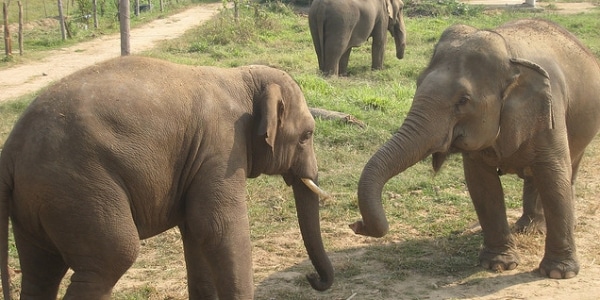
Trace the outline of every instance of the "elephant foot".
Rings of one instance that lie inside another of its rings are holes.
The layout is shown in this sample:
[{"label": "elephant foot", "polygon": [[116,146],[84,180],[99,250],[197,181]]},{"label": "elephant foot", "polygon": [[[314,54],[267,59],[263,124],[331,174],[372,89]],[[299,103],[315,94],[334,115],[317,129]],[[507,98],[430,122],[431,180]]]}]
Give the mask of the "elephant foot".
[{"label": "elephant foot", "polygon": [[523,214],[517,221],[514,226],[514,230],[516,233],[527,234],[546,234],[546,223],[545,219],[543,215],[530,216],[530,215]]},{"label": "elephant foot", "polygon": [[479,256],[480,266],[486,269],[498,272],[515,269],[519,263],[519,257],[513,249],[509,248],[505,250],[501,251],[494,251],[485,247],[481,251]]},{"label": "elephant foot", "polygon": [[579,271],[579,266],[578,262],[574,259],[570,259],[559,261],[544,258],[540,264],[539,271],[541,274],[543,276],[555,279],[567,279],[575,277]]}]

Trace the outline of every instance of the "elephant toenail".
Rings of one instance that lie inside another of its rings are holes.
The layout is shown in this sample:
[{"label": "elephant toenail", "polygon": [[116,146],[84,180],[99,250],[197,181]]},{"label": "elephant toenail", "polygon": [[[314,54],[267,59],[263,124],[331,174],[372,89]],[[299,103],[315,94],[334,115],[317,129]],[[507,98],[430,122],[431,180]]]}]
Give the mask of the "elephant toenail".
[{"label": "elephant toenail", "polygon": [[575,277],[577,274],[575,272],[571,271],[568,272],[567,271],[564,278],[567,279]]},{"label": "elephant toenail", "polygon": [[562,278],[562,273],[558,270],[553,270],[551,271],[550,272],[549,277],[555,279],[562,279],[563,277]]},{"label": "elephant toenail", "polygon": [[517,263],[513,262],[514,263],[510,263],[508,266],[507,270],[511,270],[515,269],[518,265]]}]

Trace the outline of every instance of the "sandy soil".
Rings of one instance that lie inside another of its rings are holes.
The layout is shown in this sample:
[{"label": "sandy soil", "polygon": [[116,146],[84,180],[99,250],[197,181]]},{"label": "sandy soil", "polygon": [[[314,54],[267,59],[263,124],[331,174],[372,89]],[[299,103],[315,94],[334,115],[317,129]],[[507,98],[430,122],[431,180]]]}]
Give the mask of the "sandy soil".
[{"label": "sandy soil", "polygon": [[[597,178],[600,173],[596,167],[600,164],[600,139],[596,140],[581,169],[578,185],[582,187],[577,204],[578,224],[576,236],[581,266],[580,275],[570,280],[554,280],[541,277],[535,271],[543,252],[543,237],[538,238],[537,249],[523,249],[521,255],[522,263],[516,270],[497,274],[486,272],[469,276],[431,277],[420,274],[410,274],[401,280],[384,280],[381,276],[382,267],[378,265],[365,265],[358,274],[338,279],[330,291],[323,293],[314,292],[304,282],[304,270],[312,270],[306,257],[298,232],[281,233],[264,241],[254,241],[253,256],[257,299],[275,299],[274,291],[285,290],[301,299],[534,299],[598,299],[600,294],[600,217],[598,210],[600,203],[600,185]],[[0,101],[8,100],[36,91],[52,82],[89,65],[120,55],[119,36],[113,35],[52,52],[42,60],[0,71]],[[151,286],[159,296],[151,299],[186,299],[185,267],[181,253],[181,240],[175,231],[169,231],[161,241],[173,246],[176,259],[165,261],[162,256],[170,256],[174,253],[157,253],[152,246],[153,240],[144,241],[138,262],[122,279],[115,288],[115,293],[143,286]],[[167,18],[155,21],[143,27],[132,30],[131,37],[132,52],[136,53],[149,49],[158,41],[176,37],[215,14],[222,4],[217,3],[195,7]],[[343,224],[322,224],[326,241],[348,251],[330,253],[331,258],[338,271],[356,260],[362,260],[368,247],[382,246],[381,242],[366,238],[358,238]],[[563,13],[577,13],[592,7],[589,3],[568,5],[562,2],[558,8]],[[512,221],[518,216],[518,211],[511,211]],[[387,292],[383,293],[377,288],[383,284]],[[152,277],[157,273],[164,273],[159,279]],[[272,247],[261,247],[267,244]],[[303,266],[299,272],[298,266]]]}]

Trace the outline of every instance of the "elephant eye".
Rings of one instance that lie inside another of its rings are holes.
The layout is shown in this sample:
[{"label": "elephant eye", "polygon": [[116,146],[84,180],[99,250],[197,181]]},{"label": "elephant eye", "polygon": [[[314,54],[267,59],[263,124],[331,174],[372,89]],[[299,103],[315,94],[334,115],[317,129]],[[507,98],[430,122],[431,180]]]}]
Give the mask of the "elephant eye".
[{"label": "elephant eye", "polygon": [[470,97],[468,96],[464,96],[460,97],[460,98],[457,104],[457,105],[461,106],[466,104],[470,101]]},{"label": "elephant eye", "polygon": [[311,131],[307,131],[303,133],[300,138],[300,142],[301,144],[305,144],[308,140],[312,138],[313,132]]}]

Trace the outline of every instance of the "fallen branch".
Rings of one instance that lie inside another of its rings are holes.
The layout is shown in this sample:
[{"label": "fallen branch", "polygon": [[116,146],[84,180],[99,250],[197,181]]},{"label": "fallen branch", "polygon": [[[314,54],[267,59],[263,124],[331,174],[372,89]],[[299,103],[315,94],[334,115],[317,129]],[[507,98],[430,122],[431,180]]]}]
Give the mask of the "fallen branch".
[{"label": "fallen branch", "polygon": [[314,118],[319,118],[325,120],[337,120],[342,122],[346,124],[356,125],[363,129],[366,128],[366,124],[350,114],[318,108],[309,108],[311,113]]}]

